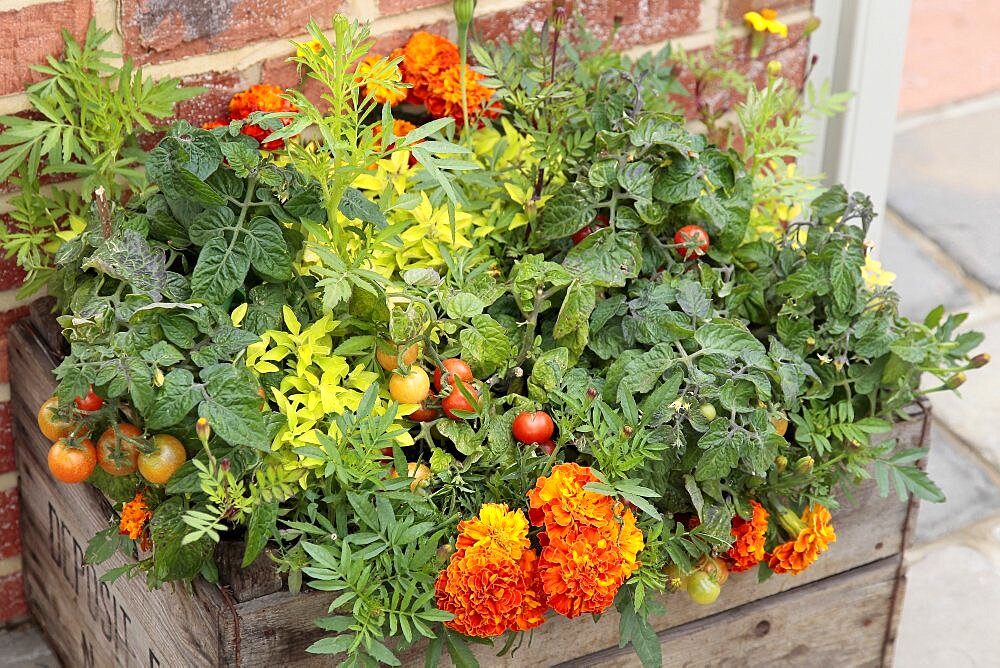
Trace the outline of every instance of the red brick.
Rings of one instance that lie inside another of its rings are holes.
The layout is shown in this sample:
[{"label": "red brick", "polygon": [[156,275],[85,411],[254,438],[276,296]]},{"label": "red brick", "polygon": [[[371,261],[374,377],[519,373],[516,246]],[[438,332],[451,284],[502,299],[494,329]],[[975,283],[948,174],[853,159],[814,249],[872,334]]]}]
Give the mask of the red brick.
[{"label": "red brick", "polygon": [[378,6],[379,14],[384,16],[393,15],[442,4],[448,0],[378,0]]},{"label": "red brick", "polygon": [[[741,72],[750,76],[760,88],[766,81],[766,67],[769,60],[776,60],[782,63],[782,74],[792,85],[801,86],[806,72],[808,56],[808,39],[801,39],[805,24],[800,23],[789,26],[789,38],[785,40],[770,38],[759,57],[752,60],[749,57],[750,38],[739,40],[734,44],[734,52],[738,54],[737,67]],[[710,89],[703,93],[703,99],[715,110],[733,109],[742,99],[724,91]],[[695,118],[695,99],[691,96],[673,96],[674,101],[679,103],[688,118]],[[688,72],[681,72],[680,81],[687,91],[694,91],[694,81]],[[707,53],[710,48],[699,50]]]},{"label": "red brick", "polygon": [[725,0],[720,15],[720,26],[731,24],[743,25],[743,14],[752,11],[759,11],[765,8],[775,9],[779,14],[779,21],[781,18],[781,14],[785,14],[802,9],[812,9],[812,0]]},{"label": "red brick", "polygon": [[[616,25],[619,26],[613,43],[616,48],[625,48],[637,45],[648,44],[692,33],[698,29],[702,0],[647,0],[643,2],[634,2],[626,0],[578,0],[575,7],[586,17],[588,29],[599,37],[608,37]],[[509,39],[528,29],[539,30],[552,8],[551,0],[541,0],[517,9],[503,11],[477,18],[476,24],[480,37],[487,40]]]},{"label": "red brick", "polygon": [[16,486],[0,492],[0,560],[20,554],[21,550],[19,519],[19,505],[18,490]]},{"label": "red brick", "polygon": [[269,0],[230,0],[226,2],[213,2],[202,0],[136,0],[122,3],[122,27],[125,53],[141,63],[159,62],[246,46],[255,42],[301,34],[310,18],[314,17],[325,25],[345,5],[344,0],[289,0],[285,2],[273,2]]},{"label": "red brick", "polygon": [[9,624],[26,618],[28,614],[21,573],[17,572],[8,576],[0,578],[0,625]]},{"label": "red brick", "polygon": [[12,430],[12,418],[10,408],[10,402],[4,402],[0,404],[0,474],[11,471],[15,468],[14,449]]},{"label": "red brick", "polygon": [[28,314],[29,310],[29,306],[22,306],[6,312],[0,313],[0,384],[9,382],[8,351],[7,331],[12,323]]},{"label": "red brick", "polygon": [[21,9],[0,12],[0,32],[4,37],[0,43],[0,95],[5,95],[21,90],[26,85],[40,80],[44,76],[29,69],[28,65],[44,63],[48,55],[62,53],[63,44],[60,29],[64,27],[78,39],[82,40],[86,32],[87,24],[92,14],[92,3],[88,0],[68,0],[35,5]]},{"label": "red brick", "polygon": [[203,74],[186,77],[182,81],[185,86],[201,86],[207,88],[207,92],[197,97],[178,104],[176,108],[176,117],[182,118],[195,125],[199,126],[208,121],[228,117],[228,104],[233,95],[249,87],[253,83],[246,81],[239,73],[229,73],[209,72]]}]

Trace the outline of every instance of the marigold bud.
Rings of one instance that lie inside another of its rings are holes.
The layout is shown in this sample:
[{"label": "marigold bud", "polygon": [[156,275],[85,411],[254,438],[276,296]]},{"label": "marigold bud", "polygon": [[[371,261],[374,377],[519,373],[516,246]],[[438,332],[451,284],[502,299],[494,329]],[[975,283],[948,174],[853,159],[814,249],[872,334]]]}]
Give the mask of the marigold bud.
[{"label": "marigold bud", "polygon": [[231,464],[229,458],[223,458],[220,462],[220,469],[225,472],[229,471]]},{"label": "marigold bud", "polygon": [[946,380],[944,384],[946,388],[954,390],[964,384],[967,379],[965,372],[958,372]]},{"label": "marigold bud", "polygon": [[807,455],[797,460],[795,467],[796,472],[803,475],[807,475],[811,473],[814,465],[814,461],[812,457]]},{"label": "marigold bud", "polygon": [[775,458],[775,466],[779,472],[783,472],[786,470],[788,463],[788,459],[784,455],[780,455]]},{"label": "marigold bud", "polygon": [[628,425],[623,426],[623,434],[627,437],[631,437],[634,433],[634,428]]},{"label": "marigold bud", "polygon": [[981,353],[972,358],[969,364],[969,368],[980,368],[984,366],[990,362],[991,356],[987,353]]},{"label": "marigold bud", "polygon": [[211,428],[206,418],[200,417],[196,423],[196,433],[200,441],[206,445],[211,435]]},{"label": "marigold bud", "polygon": [[805,23],[803,30],[805,36],[807,36],[814,32],[820,27],[822,22],[820,18],[815,16],[811,16]]},{"label": "marigold bud", "polygon": [[153,382],[156,387],[162,387],[165,380],[165,377],[161,369],[156,368],[153,378]]},{"label": "marigold bud", "polygon": [[592,387],[588,387],[586,391],[586,395],[589,399],[593,399],[597,397],[598,393],[597,389]]},{"label": "marigold bud", "polygon": [[459,28],[467,27],[472,21],[476,2],[473,0],[453,0],[453,11],[456,22]]},{"label": "marigold bud", "polygon": [[772,77],[776,77],[780,76],[782,69],[782,65],[780,61],[774,60],[770,60],[767,65],[767,69],[768,75]]}]

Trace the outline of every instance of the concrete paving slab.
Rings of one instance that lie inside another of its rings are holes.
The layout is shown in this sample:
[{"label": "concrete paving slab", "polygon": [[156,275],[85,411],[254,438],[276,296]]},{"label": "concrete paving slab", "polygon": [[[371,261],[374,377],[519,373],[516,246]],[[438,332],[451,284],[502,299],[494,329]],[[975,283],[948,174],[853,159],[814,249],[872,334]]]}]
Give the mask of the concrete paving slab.
[{"label": "concrete paving slab", "polygon": [[985,300],[969,310],[970,316],[964,327],[983,331],[986,337],[979,350],[992,353],[995,359],[985,367],[969,371],[967,375],[968,380],[960,389],[961,397],[949,392],[935,392],[930,395],[935,417],[946,425],[950,431],[974,449],[1000,473],[1000,295]]},{"label": "concrete paving slab", "polygon": [[971,454],[955,444],[939,427],[931,431],[932,444],[928,461],[928,474],[946,495],[946,501],[942,503],[923,502],[920,507],[915,536],[916,544],[924,544],[937,540],[952,532],[976,523],[990,516],[1000,514],[1000,485],[997,478],[991,477]]},{"label": "concrete paving slab", "polygon": [[1000,650],[1000,633],[996,632],[996,620],[1000,618],[1000,517],[996,517],[951,536],[947,542],[938,543],[908,553],[907,584],[895,653],[895,665],[904,668],[975,667],[996,666]]},{"label": "concrete paving slab", "polygon": [[35,624],[28,624],[10,629],[0,629],[0,668],[60,668],[60,663],[52,651],[44,637]]},{"label": "concrete paving slab", "polygon": [[1000,220],[1000,161],[995,150],[1000,143],[1000,106],[953,118],[942,118],[896,134],[888,195],[889,205],[905,219],[942,247],[971,275],[994,289],[1000,289]]},{"label": "concrete paving slab", "polygon": [[968,291],[959,277],[952,271],[938,263],[914,237],[915,231],[906,229],[895,212],[889,211],[881,231],[881,239],[878,250],[878,256],[885,270],[895,273],[897,277],[893,284],[900,296],[900,313],[914,320],[922,320],[928,312],[943,303],[950,312],[973,301],[973,295]]}]

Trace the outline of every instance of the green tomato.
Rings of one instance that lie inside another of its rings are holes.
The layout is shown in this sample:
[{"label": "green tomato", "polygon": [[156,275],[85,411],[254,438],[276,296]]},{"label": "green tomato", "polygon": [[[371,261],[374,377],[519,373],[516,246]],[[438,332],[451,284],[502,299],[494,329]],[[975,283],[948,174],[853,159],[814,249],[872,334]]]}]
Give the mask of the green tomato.
[{"label": "green tomato", "polygon": [[712,579],[708,573],[700,570],[696,570],[688,577],[687,584],[687,591],[690,597],[696,604],[707,605],[716,601],[721,591],[720,585]]},{"label": "green tomato", "polygon": [[717,411],[714,405],[710,403],[703,403],[699,408],[700,411],[704,418],[710,422],[717,417]]}]

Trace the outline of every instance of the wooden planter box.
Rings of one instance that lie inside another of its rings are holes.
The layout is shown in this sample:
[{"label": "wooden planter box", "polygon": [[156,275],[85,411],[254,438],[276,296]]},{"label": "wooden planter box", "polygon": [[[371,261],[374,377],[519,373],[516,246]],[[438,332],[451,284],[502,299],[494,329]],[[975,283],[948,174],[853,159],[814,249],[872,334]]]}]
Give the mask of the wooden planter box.
[{"label": "wooden planter box", "polygon": [[[141,579],[103,583],[98,578],[106,569],[125,563],[121,555],[96,568],[82,563],[88,538],[107,525],[113,510],[100,493],[87,485],[61,485],[50,476],[46,461],[49,443],[36,428],[36,408],[52,393],[55,384],[51,372],[57,359],[36,329],[22,321],[10,333],[11,376],[17,464],[20,481],[23,567],[28,605],[67,666],[282,666],[333,665],[331,658],[309,655],[303,650],[321,635],[311,621],[326,614],[330,593],[312,592],[295,595],[275,590],[273,575],[269,593],[257,596],[261,582],[248,573],[229,573],[227,588],[197,582],[190,593],[182,588],[148,591]],[[755,571],[732,576],[715,605],[697,606],[681,593],[666,598],[668,613],[654,620],[668,665],[890,665],[904,587],[901,556],[910,539],[918,504],[879,498],[873,484],[865,484],[833,515],[838,541],[812,566],[799,576],[777,576],[758,586]],[[473,647],[483,666],[618,666],[639,664],[629,649],[618,649],[618,615],[613,610],[594,623],[589,618],[552,620],[534,631],[513,656],[496,657],[488,647]],[[892,435],[909,447],[927,443],[929,418],[926,408],[916,408],[913,420],[897,425]],[[404,658],[407,665],[422,665],[422,648],[414,647]]]}]

